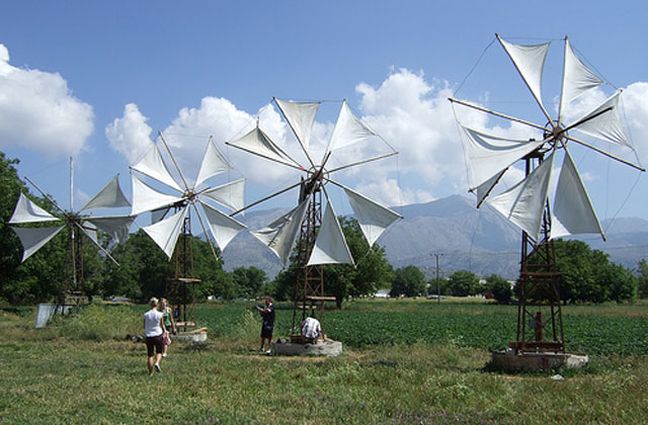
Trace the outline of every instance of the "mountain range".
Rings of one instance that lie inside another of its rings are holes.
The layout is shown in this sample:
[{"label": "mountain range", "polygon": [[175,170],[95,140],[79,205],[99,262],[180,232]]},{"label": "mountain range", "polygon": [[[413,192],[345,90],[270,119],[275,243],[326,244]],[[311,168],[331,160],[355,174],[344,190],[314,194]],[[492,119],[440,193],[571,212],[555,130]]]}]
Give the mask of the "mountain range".
[{"label": "mountain range", "polygon": [[[475,208],[473,199],[458,195],[454,195],[426,203],[393,208],[405,218],[390,227],[377,243],[384,247],[389,261],[396,268],[411,265],[419,266],[429,278],[437,274],[435,253],[439,255],[439,276],[446,276],[457,270],[469,270],[481,276],[495,273],[509,279],[514,279],[518,273],[521,238],[520,231],[490,207]],[[640,259],[648,257],[648,221],[640,218],[618,218],[613,221],[603,221],[602,226],[606,230],[607,242],[594,235],[575,238],[586,242],[593,248],[608,252],[612,261],[634,269]],[[282,269],[281,263],[273,253],[247,232],[242,232],[230,244],[224,253],[225,268],[229,270],[241,266],[255,266],[264,270],[272,278]],[[263,227],[289,209],[271,209],[249,213],[242,220],[252,229]]]}]

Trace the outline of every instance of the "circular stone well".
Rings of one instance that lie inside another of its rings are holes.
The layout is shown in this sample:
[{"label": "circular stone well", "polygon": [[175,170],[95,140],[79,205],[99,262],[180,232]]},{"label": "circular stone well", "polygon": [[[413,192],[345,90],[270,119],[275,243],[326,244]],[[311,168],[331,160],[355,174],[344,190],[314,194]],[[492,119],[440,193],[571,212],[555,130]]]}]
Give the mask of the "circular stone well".
[{"label": "circular stone well", "polygon": [[179,332],[175,335],[171,335],[172,340],[177,341],[193,343],[203,343],[207,341],[207,329],[199,329],[199,330],[183,332]]},{"label": "circular stone well", "polygon": [[527,353],[517,354],[512,350],[502,351],[492,352],[491,364],[495,369],[513,372],[537,372],[548,371],[563,367],[575,369],[581,368],[589,362],[588,355],[567,353]]},{"label": "circular stone well", "polygon": [[281,340],[272,343],[271,354],[274,355],[297,356],[319,356],[336,357],[342,353],[342,344],[343,343],[326,338],[315,343],[294,343],[289,341]]}]

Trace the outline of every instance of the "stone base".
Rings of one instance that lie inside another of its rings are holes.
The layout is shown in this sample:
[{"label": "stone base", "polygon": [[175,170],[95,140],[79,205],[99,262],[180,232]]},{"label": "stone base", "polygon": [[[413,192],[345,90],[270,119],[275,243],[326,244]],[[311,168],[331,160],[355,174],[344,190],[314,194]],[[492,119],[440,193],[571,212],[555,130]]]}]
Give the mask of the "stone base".
[{"label": "stone base", "polygon": [[191,343],[205,343],[207,340],[207,330],[203,328],[198,330],[183,332],[179,332],[175,335],[171,335],[172,341],[186,342]]},{"label": "stone base", "polygon": [[508,351],[492,352],[491,365],[495,369],[512,372],[535,372],[550,371],[562,367],[577,369],[583,367],[590,361],[587,355],[567,353],[524,353],[516,355],[513,350],[506,350]]},{"label": "stone base", "polygon": [[295,343],[283,340],[279,340],[272,343],[271,352],[272,355],[298,356],[319,356],[336,357],[342,353],[342,342],[326,339],[313,344],[309,343],[302,344],[300,343]]}]

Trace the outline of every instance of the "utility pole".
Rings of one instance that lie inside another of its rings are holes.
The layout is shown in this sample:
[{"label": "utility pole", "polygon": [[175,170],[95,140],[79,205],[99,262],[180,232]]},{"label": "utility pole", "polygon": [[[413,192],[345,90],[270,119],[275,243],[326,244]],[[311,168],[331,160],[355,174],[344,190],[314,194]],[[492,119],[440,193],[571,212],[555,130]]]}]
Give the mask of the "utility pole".
[{"label": "utility pole", "polygon": [[436,264],[436,271],[437,291],[437,301],[439,305],[440,303],[440,288],[439,267],[439,256],[443,256],[445,254],[441,253],[434,253]]}]

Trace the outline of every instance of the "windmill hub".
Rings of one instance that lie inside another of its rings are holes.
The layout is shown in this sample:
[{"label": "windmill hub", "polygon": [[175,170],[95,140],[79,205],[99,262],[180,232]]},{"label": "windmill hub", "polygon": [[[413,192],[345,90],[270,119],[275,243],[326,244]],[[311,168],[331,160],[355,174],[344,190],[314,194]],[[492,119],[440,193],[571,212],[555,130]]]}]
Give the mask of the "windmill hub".
[{"label": "windmill hub", "polygon": [[559,147],[562,146],[567,139],[568,135],[564,128],[561,124],[554,121],[546,124],[543,134],[543,137],[546,141],[548,138],[548,143],[553,146]]}]

